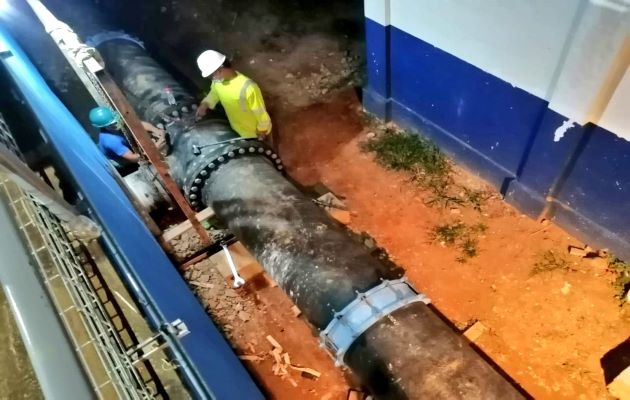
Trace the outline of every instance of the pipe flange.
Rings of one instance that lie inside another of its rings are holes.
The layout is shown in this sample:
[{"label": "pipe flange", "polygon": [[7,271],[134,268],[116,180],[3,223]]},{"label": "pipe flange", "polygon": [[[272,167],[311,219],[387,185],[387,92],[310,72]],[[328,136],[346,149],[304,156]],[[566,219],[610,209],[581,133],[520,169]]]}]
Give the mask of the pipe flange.
[{"label": "pipe flange", "polygon": [[277,170],[284,173],[284,166],[281,159],[278,154],[261,142],[255,140],[230,143],[224,146],[222,151],[210,158],[199,157],[202,161],[198,163],[197,167],[193,167],[194,173],[190,174],[186,179],[183,186],[185,195],[192,206],[196,209],[200,209],[204,206],[201,200],[201,193],[206,180],[221,166],[237,158],[253,156],[263,156],[268,159]]},{"label": "pipe flange", "polygon": [[415,302],[430,303],[430,299],[425,295],[415,290],[405,277],[395,280],[385,280],[380,284],[364,293],[357,292],[357,297],[341,311],[335,313],[333,319],[320,334],[321,346],[327,349],[335,361],[336,367],[345,365],[343,360],[347,351],[355,340],[375,323],[382,318],[402,307]]}]

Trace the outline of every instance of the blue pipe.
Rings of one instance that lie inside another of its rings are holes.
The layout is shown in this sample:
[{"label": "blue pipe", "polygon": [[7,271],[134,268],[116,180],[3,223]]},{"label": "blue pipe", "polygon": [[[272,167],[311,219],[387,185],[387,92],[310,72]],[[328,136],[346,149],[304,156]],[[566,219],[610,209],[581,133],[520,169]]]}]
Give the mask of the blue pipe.
[{"label": "blue pipe", "polygon": [[176,319],[182,320],[191,333],[181,338],[167,336],[172,355],[181,367],[180,371],[195,398],[263,400],[262,394],[203,309],[148,229],[115,179],[110,165],[75,118],[54,94],[36,69],[7,30],[0,24],[0,61],[6,68],[17,88],[31,109],[47,139],[70,171],[94,219],[100,223],[104,232],[103,245],[112,257],[113,263],[130,291],[136,298],[153,329],[165,332],[165,326]]}]

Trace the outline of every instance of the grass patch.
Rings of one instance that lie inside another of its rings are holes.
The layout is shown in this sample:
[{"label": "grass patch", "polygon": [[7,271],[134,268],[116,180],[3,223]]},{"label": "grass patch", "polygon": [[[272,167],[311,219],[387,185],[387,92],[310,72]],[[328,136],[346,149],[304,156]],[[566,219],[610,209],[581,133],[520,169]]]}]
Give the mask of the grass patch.
[{"label": "grass patch", "polygon": [[[470,206],[479,211],[490,195],[484,191],[474,190],[455,185],[451,176],[452,168],[447,158],[435,144],[422,136],[390,128],[382,127],[376,136],[363,143],[362,150],[374,153],[377,163],[391,170],[410,172],[411,181],[431,192],[431,196],[425,203],[430,206],[447,208],[454,205],[461,206]],[[376,122],[369,116],[363,117],[368,124],[374,126]]]},{"label": "grass patch", "polygon": [[491,196],[491,194],[485,191],[481,190],[477,190],[471,189],[464,187],[462,187],[463,191],[463,197],[466,203],[476,210],[481,211],[483,205]]},{"label": "grass patch", "polygon": [[392,129],[387,128],[384,132],[373,139],[365,143],[364,148],[368,151],[374,152],[379,163],[388,168],[396,170],[414,171],[429,177],[433,177],[447,175],[450,173],[450,166],[446,158],[437,146],[430,141],[418,135],[409,134],[403,132],[399,133]]},{"label": "grass patch", "polygon": [[460,251],[460,255],[455,259],[459,262],[464,263],[469,259],[478,255],[478,244],[477,235],[484,233],[487,229],[487,226],[481,223],[473,225],[468,225],[462,222],[458,222],[450,224],[444,224],[434,227],[430,234],[433,241],[439,242],[451,247],[457,247]]},{"label": "grass patch", "polygon": [[622,261],[617,258],[613,256],[609,256],[609,264],[608,268],[616,274],[617,276],[613,284],[615,295],[623,304],[627,304],[627,297],[630,290],[630,264]]},{"label": "grass patch", "polygon": [[459,246],[461,252],[461,256],[457,260],[460,262],[465,262],[467,259],[475,257],[478,254],[477,245],[478,244],[476,239],[471,237],[467,237]]},{"label": "grass patch", "polygon": [[488,226],[483,223],[477,223],[471,227],[472,230],[477,233],[482,234],[486,232],[488,228]]},{"label": "grass patch", "polygon": [[461,239],[466,233],[466,224],[459,222],[452,224],[447,224],[439,225],[434,228],[432,232],[432,239],[439,242],[443,242],[447,245],[453,245]]},{"label": "grass patch", "polygon": [[549,273],[555,271],[568,271],[572,269],[571,267],[572,265],[570,261],[560,255],[557,254],[551,250],[548,250],[540,255],[538,260],[530,272],[530,276],[532,276],[544,273]]}]

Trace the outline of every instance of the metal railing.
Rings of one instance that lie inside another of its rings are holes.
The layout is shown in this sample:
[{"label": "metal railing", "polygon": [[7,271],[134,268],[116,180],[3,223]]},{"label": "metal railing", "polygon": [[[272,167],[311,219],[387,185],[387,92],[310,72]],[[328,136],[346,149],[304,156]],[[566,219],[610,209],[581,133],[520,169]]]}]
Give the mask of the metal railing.
[{"label": "metal railing", "polygon": [[[93,282],[95,275],[88,272],[89,265],[81,259],[81,245],[69,235],[57,218],[3,175],[0,175],[0,186],[20,229],[23,233],[34,260],[39,268],[44,283],[54,303],[84,367],[96,394],[100,398],[111,398],[112,393],[121,399],[153,399],[156,395],[155,391],[143,376],[133,352],[124,343]],[[1,114],[0,115],[0,141],[23,159],[13,138]]]}]

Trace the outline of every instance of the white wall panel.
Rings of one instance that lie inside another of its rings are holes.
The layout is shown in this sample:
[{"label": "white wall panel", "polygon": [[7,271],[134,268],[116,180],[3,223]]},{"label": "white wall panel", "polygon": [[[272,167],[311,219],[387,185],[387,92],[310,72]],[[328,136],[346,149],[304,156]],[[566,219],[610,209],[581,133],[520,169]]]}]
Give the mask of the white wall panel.
[{"label": "white wall panel", "polygon": [[[550,99],[550,108],[577,121],[582,124],[589,122],[599,123],[601,113],[595,110],[606,108],[606,104],[598,104],[603,101],[608,102],[609,98],[600,98],[600,94],[607,84],[611,74],[620,67],[617,63],[625,63],[627,68],[628,59],[619,59],[619,54],[626,39],[630,33],[630,13],[604,6],[591,1],[586,7],[577,29],[571,39],[567,54],[559,74],[557,82]],[[606,120],[608,125],[612,122],[610,115]],[[617,97],[623,96],[620,92]]]},{"label": "white wall panel", "polygon": [[[600,91],[607,80],[612,62],[618,62],[618,54],[623,43],[630,34],[630,0],[365,0],[366,16],[384,25],[390,24],[513,85],[550,102],[550,108],[581,124],[588,122],[598,123],[624,137],[629,138],[630,90],[627,76],[610,100],[609,109],[594,116],[593,109],[598,107],[595,101],[601,101]],[[405,57],[396,53],[395,57]]]},{"label": "white wall panel", "polygon": [[440,0],[391,0],[391,24],[396,27],[516,86],[545,99],[561,55],[564,44],[580,2],[575,0]]},{"label": "white wall panel", "polygon": [[365,16],[378,23],[384,26],[390,25],[390,11],[391,1],[395,2],[398,0],[364,0],[364,8]]},{"label": "white wall panel", "polygon": [[599,124],[601,126],[623,138],[630,141],[630,69],[627,69],[623,79],[617,88],[612,98],[604,112]]}]

